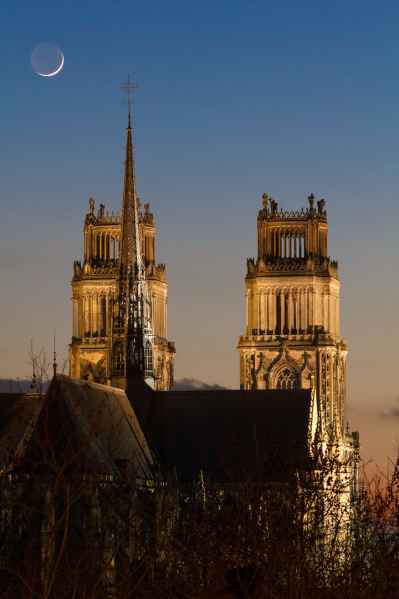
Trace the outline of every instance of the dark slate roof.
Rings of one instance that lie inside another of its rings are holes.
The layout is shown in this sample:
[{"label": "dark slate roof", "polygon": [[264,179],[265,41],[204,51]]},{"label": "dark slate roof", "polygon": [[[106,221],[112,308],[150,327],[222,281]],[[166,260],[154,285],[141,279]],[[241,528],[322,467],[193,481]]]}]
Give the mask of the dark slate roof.
[{"label": "dark slate roof", "polygon": [[74,471],[101,474],[119,474],[123,468],[124,476],[134,473],[137,478],[151,478],[153,473],[151,453],[132,407],[123,391],[112,387],[72,379],[59,374],[52,382],[46,396],[23,394],[0,394],[0,457],[3,467],[20,462],[37,463],[41,460],[45,462],[50,455]]},{"label": "dark slate roof", "polygon": [[70,378],[65,376],[58,376],[53,381],[48,391],[49,409],[53,415],[54,425],[53,430],[58,425],[57,438],[63,431],[63,438],[68,440],[68,450],[74,452],[80,465],[84,470],[110,472],[119,470],[121,464],[128,466],[144,478],[151,478],[152,456],[133,409],[123,390],[113,387]]},{"label": "dark slate roof", "polygon": [[278,480],[285,479],[289,472],[308,464],[308,435],[311,413],[311,394],[310,390],[288,391],[196,390],[143,393],[136,390],[130,397],[148,441],[163,465],[176,473],[178,478],[183,481],[195,480],[202,470],[207,477],[215,482],[232,482],[245,479]]}]

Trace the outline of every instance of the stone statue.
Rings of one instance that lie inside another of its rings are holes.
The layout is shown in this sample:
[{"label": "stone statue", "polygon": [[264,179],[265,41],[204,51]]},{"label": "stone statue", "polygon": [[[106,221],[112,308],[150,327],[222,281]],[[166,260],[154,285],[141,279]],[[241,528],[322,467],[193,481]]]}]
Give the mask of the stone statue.
[{"label": "stone statue", "polygon": [[324,199],[320,199],[317,203],[318,210],[318,214],[320,215],[324,215],[325,213],[325,209],[324,211],[325,205],[326,203]]},{"label": "stone statue", "polygon": [[262,198],[262,202],[264,209],[268,212],[270,201],[270,199],[267,193],[263,193]]},{"label": "stone statue", "polygon": [[89,201],[89,213],[92,215],[94,215],[95,203],[95,201],[92,196],[91,198],[90,196]]}]

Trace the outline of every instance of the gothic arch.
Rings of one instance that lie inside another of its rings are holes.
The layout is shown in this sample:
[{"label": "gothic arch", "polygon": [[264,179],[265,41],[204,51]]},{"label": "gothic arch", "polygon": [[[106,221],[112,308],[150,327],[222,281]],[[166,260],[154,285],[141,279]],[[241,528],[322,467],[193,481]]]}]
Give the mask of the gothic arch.
[{"label": "gothic arch", "polygon": [[266,388],[271,389],[285,388],[296,389],[300,388],[300,376],[299,367],[296,361],[290,356],[286,343],[282,342],[281,348],[279,353],[271,363],[265,375],[266,384]]},{"label": "gothic arch", "polygon": [[290,390],[294,390],[299,388],[300,384],[297,368],[291,363],[293,362],[283,359],[278,363],[270,373],[269,378],[269,383],[271,388],[275,389]]}]

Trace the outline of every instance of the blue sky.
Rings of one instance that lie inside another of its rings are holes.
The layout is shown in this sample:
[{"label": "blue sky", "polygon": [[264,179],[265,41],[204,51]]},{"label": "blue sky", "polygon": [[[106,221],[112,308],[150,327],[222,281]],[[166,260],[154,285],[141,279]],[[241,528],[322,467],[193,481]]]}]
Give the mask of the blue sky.
[{"label": "blue sky", "polygon": [[[89,195],[117,210],[120,204],[126,111],[126,101],[118,86],[133,72],[141,88],[136,96],[137,172],[140,196],[153,205],[159,228],[158,260],[167,262],[170,282],[169,333],[178,345],[177,374],[232,386],[238,385],[238,360],[235,345],[244,325],[243,282],[245,259],[256,252],[256,217],[262,192],[268,191],[286,208],[303,206],[310,191],[327,199],[330,228],[330,252],[339,260],[342,283],[342,331],[350,345],[349,399],[355,410],[366,404],[393,446],[399,422],[382,420],[378,414],[394,403],[399,392],[396,378],[399,286],[398,282],[399,96],[399,4],[392,2],[200,2],[14,2],[4,0],[0,8],[0,58],[1,82],[0,241],[1,297],[0,376],[21,376],[29,372],[26,355],[30,337],[47,348],[55,327],[61,352],[65,354],[71,331],[69,286],[73,260],[80,257],[82,222]],[[58,44],[66,56],[62,75],[48,81],[31,73],[30,53],[40,41]]]}]

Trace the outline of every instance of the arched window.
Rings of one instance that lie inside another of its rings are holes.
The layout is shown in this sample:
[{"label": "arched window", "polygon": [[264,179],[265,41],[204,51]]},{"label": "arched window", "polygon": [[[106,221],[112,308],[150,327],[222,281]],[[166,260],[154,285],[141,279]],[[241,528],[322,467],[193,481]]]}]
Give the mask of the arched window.
[{"label": "arched window", "polygon": [[150,341],[151,340],[147,340],[144,349],[144,360],[145,376],[152,376],[153,374],[153,354],[152,345]]},{"label": "arched window", "polygon": [[294,369],[288,367],[284,367],[279,374],[277,380],[276,388],[284,390],[294,390],[297,388],[298,384],[297,378],[297,374]]}]

